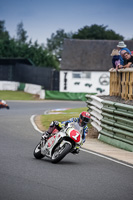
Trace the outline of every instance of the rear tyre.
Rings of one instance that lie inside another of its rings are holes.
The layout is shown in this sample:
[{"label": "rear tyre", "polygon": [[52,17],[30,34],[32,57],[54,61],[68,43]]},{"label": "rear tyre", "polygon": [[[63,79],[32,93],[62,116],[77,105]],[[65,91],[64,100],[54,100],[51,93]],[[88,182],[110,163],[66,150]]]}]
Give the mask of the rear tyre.
[{"label": "rear tyre", "polygon": [[71,147],[71,145],[67,143],[66,143],[61,147],[60,148],[60,144],[55,148],[53,154],[52,153],[52,157],[51,160],[52,158],[52,163],[57,163],[63,159],[70,151]]},{"label": "rear tyre", "polygon": [[45,156],[41,154],[41,152],[40,143],[39,143],[34,150],[33,154],[36,159],[41,159]]}]

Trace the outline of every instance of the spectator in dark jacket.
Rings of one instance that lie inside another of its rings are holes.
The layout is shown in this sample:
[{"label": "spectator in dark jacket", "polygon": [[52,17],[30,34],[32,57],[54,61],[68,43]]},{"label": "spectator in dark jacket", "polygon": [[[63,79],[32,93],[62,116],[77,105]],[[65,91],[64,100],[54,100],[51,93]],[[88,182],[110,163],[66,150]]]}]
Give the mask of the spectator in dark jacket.
[{"label": "spectator in dark jacket", "polygon": [[124,66],[122,67],[126,68],[133,67],[133,56],[131,55],[129,54],[131,53],[125,52],[123,56],[124,60]]},{"label": "spectator in dark jacket", "polygon": [[118,50],[120,53],[120,65],[124,65],[123,53],[123,49],[124,50],[130,54],[131,54],[131,51],[128,49],[126,44],[122,41],[120,41],[117,46]]}]

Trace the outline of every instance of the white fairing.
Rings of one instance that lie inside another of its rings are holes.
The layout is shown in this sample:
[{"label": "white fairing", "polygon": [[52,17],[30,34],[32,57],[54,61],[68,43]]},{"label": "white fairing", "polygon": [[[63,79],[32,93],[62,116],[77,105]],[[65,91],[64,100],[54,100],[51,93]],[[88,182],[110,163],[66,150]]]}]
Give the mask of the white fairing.
[{"label": "white fairing", "polygon": [[[52,151],[54,147],[59,141],[61,138],[65,137],[69,137],[74,141],[76,146],[80,146],[82,143],[82,127],[79,126],[78,123],[73,123],[73,126],[71,122],[71,127],[67,127],[66,129],[62,130],[49,138],[46,143],[42,148],[41,146],[41,154],[47,156],[47,157],[51,157],[52,155]],[[60,147],[61,147],[65,144],[63,143],[69,143],[71,146],[71,142],[64,140],[60,143]]]},{"label": "white fairing", "polygon": [[[71,128],[68,127],[66,132],[68,136],[74,140],[77,145],[81,145],[82,143],[82,135],[81,133],[78,129],[74,128],[69,127]],[[79,127],[81,128],[80,125]]]},{"label": "white fairing", "polygon": [[41,153],[44,155],[48,154],[46,155],[50,157],[51,157],[52,151],[52,150],[54,146],[59,140],[61,138],[67,135],[65,133],[60,131],[61,132],[59,132],[48,139],[45,145],[43,145],[45,146],[41,148]]},{"label": "white fairing", "polygon": [[6,104],[6,101],[2,100],[0,101],[4,104]]},{"label": "white fairing", "polygon": [[80,132],[80,133],[82,137],[83,131],[83,127],[80,126],[78,122],[72,122],[68,124],[68,127],[72,127]]}]

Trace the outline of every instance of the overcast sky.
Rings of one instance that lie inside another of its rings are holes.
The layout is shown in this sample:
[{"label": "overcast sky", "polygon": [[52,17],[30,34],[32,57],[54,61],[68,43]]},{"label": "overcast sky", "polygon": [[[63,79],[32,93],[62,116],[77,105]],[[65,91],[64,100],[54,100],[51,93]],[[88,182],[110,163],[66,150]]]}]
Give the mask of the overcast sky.
[{"label": "overcast sky", "polygon": [[57,30],[62,29],[67,33],[73,31],[71,32],[76,32],[80,29],[87,25],[87,26],[91,26],[93,24],[108,26],[108,29],[112,29],[117,33],[125,37],[125,39],[129,39],[133,38],[133,0],[73,0],[0,0],[0,20],[4,20],[6,29],[9,33],[11,37],[16,37],[16,33],[17,25],[21,22],[23,22],[24,28],[27,32],[27,34],[33,43],[36,39],[40,45],[42,43],[46,44],[46,38],[50,38],[52,33],[56,33]]}]

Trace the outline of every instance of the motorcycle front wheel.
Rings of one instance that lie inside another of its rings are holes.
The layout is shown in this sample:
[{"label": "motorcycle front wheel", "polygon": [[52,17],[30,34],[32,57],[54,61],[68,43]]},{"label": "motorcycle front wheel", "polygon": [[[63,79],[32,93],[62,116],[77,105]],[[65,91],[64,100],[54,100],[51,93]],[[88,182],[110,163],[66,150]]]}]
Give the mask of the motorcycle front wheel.
[{"label": "motorcycle front wheel", "polygon": [[41,159],[45,156],[41,154],[41,152],[40,143],[39,143],[34,150],[33,154],[36,159]]},{"label": "motorcycle front wheel", "polygon": [[61,147],[60,148],[60,144],[55,148],[53,152],[52,156],[51,160],[52,158],[52,163],[57,163],[63,159],[70,151],[71,147],[71,145],[67,143],[66,143]]}]

